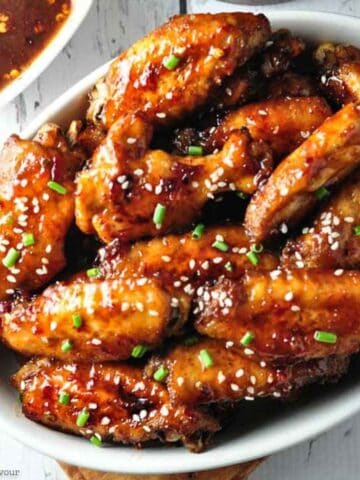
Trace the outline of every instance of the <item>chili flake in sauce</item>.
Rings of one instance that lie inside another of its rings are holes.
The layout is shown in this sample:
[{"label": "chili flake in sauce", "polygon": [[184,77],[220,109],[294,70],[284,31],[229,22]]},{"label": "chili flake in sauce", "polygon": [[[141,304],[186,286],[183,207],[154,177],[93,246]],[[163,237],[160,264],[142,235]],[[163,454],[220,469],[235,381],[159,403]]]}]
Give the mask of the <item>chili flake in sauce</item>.
[{"label": "chili flake in sauce", "polygon": [[19,76],[22,71],[27,68],[35,58],[46,46],[49,41],[59,29],[67,18],[71,9],[71,0],[0,0],[0,89]]}]

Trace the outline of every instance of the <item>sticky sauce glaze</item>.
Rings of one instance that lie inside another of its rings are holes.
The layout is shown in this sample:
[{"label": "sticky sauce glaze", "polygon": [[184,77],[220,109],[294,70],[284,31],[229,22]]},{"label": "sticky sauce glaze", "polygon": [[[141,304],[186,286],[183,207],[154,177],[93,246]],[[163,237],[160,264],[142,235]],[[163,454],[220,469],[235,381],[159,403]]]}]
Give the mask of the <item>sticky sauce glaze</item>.
[{"label": "sticky sauce glaze", "polygon": [[19,76],[43,50],[51,39],[59,30],[68,17],[71,9],[71,0],[0,0],[0,90]]}]

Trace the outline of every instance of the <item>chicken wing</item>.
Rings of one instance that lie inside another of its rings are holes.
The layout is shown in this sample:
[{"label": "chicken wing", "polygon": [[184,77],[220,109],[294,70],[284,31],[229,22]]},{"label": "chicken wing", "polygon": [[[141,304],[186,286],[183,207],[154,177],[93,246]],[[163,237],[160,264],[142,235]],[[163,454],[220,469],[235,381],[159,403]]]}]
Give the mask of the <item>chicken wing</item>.
[{"label": "chicken wing", "polygon": [[329,43],[320,45],[315,51],[314,56],[315,62],[317,66],[321,85],[325,96],[338,105],[344,105],[350,102],[360,102],[360,49],[353,46],[340,44],[336,45]]},{"label": "chicken wing", "polygon": [[132,355],[135,347],[140,345],[143,351],[160,344],[164,337],[178,333],[188,317],[190,302],[189,296],[179,290],[172,292],[164,288],[155,280],[142,277],[127,279],[88,278],[84,273],[67,282],[59,282],[47,288],[43,293],[32,300],[17,302],[10,313],[4,314],[2,321],[2,339],[10,348],[25,355],[50,356],[67,360],[98,361],[126,359]]},{"label": "chicken wing", "polygon": [[360,346],[360,271],[335,271],[298,269],[290,271],[277,270],[270,272],[250,272],[238,280],[223,279],[211,287],[202,289],[197,308],[195,312],[197,316],[195,326],[200,333],[211,337],[244,343],[244,339],[250,335],[251,347],[245,346],[244,352],[251,354],[255,352],[263,358],[289,360],[319,358],[332,354],[341,355],[348,355],[358,350]]},{"label": "chicken wing", "polygon": [[292,71],[288,71],[282,75],[276,77],[267,85],[267,97],[270,98],[293,97],[316,97],[318,94],[318,90],[314,81],[310,76],[302,75]]},{"label": "chicken wing", "polygon": [[224,274],[231,277],[239,277],[245,270],[254,269],[271,270],[277,267],[279,262],[277,257],[268,251],[262,252],[257,265],[253,265],[249,260],[248,255],[252,248],[243,228],[239,226],[233,226],[205,227],[201,224],[194,232],[181,235],[170,235],[145,242],[137,242],[131,246],[126,246],[116,241],[99,251],[100,267],[106,277],[116,277],[120,275],[127,278],[142,276],[149,277],[155,276],[164,285],[171,285],[175,288],[183,289],[185,293],[190,293],[197,287],[209,280],[215,279]]},{"label": "chicken wing", "polygon": [[[203,338],[196,345],[190,346],[179,345],[164,357],[157,357],[153,359],[147,368],[147,373],[150,377],[160,368],[166,368],[168,375],[166,381],[170,396],[173,402],[195,405],[217,402],[245,400],[253,400],[257,397],[272,396],[276,398],[288,396],[306,384],[329,379],[333,381],[340,377],[347,369],[349,361],[344,357],[329,356],[323,359],[299,363],[294,365],[274,367],[261,360],[256,360],[243,354],[230,342],[225,343],[217,340]],[[210,362],[204,366],[205,359]]]},{"label": "chicken wing", "polygon": [[339,190],[317,216],[311,228],[305,227],[304,233],[294,240],[289,240],[282,253],[282,264],[289,268],[339,268],[358,268],[360,264],[360,236],[355,228],[360,225],[360,174],[359,172],[342,185]]},{"label": "chicken wing", "polygon": [[297,98],[279,98],[267,100],[247,105],[229,114],[209,139],[209,143],[216,147],[223,143],[223,138],[227,138],[230,132],[235,129],[246,127],[254,140],[262,140],[268,143],[277,158],[280,158],[290,153],[296,148],[317,128],[332,114],[331,110],[325,101],[320,97],[301,97]]},{"label": "chicken wing", "polygon": [[335,183],[344,177],[360,164],[360,107],[351,103],[329,118],[296,150],[285,159],[275,170],[264,187],[253,196],[246,211],[245,226],[249,234],[259,242],[275,231],[282,222],[295,222],[305,215],[317,200],[319,189]]},{"label": "chicken wing", "polygon": [[4,145],[0,155],[0,252],[1,257],[0,268],[0,300],[5,300],[18,290],[33,291],[44,285],[60,271],[64,268],[66,261],[64,253],[64,242],[66,234],[74,219],[74,174],[80,167],[82,160],[80,153],[71,151],[59,128],[53,124],[42,127],[33,141],[23,140],[13,134]]},{"label": "chicken wing", "polygon": [[[233,132],[221,151],[206,157],[198,156],[177,157],[160,150],[146,150],[152,135],[152,127],[139,117],[127,116],[113,125],[104,142],[97,150],[88,169],[79,174],[76,202],[76,216],[77,224],[84,233],[97,233],[103,242],[108,243],[115,238],[127,241],[149,236],[154,236],[190,225],[201,214],[201,209],[209,198],[214,198],[215,194],[231,190],[240,190],[247,193],[254,192],[258,183],[270,168],[271,162],[271,155],[267,146],[261,143],[253,142],[246,131]],[[155,214],[158,208],[161,212],[161,218],[157,220]]]},{"label": "chicken wing", "polygon": [[25,415],[32,420],[59,430],[87,437],[94,443],[99,444],[106,441],[120,442],[139,446],[143,443],[155,440],[170,442],[180,441],[193,451],[201,451],[209,436],[220,429],[218,422],[212,417],[200,409],[180,404],[171,403],[166,389],[161,383],[145,378],[141,369],[123,364],[89,364],[65,363],[44,359],[28,362],[12,379],[14,385],[19,391],[22,401],[22,408]]},{"label": "chicken wing", "polygon": [[112,64],[105,78],[98,83],[92,95],[88,118],[96,123],[100,120],[107,129],[122,115],[142,112],[146,120],[153,124],[170,124],[204,104],[213,90],[264,46],[270,35],[270,26],[265,16],[248,13],[224,13],[215,15],[207,14],[176,16],[160,27],[137,42],[119,56]]}]

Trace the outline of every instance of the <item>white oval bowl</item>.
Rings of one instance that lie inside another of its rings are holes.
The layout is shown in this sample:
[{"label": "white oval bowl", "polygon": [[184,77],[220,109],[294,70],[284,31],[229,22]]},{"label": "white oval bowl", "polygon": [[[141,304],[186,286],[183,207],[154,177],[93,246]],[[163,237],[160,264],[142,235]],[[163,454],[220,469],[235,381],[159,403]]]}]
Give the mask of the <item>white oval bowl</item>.
[{"label": "white oval bowl", "polygon": [[[159,446],[138,450],[125,446],[111,446],[97,449],[84,439],[53,431],[29,421],[21,414],[16,392],[9,384],[9,376],[18,369],[13,354],[4,348],[0,351],[0,427],[18,440],[42,453],[68,463],[99,470],[137,474],[167,474],[212,469],[246,461],[271,454],[317,435],[333,427],[340,422],[360,411],[360,368],[355,368],[338,384],[331,386],[321,386],[302,397],[292,404],[278,404],[264,401],[252,402],[243,402],[238,414],[231,419],[231,425],[216,437],[213,447],[201,454],[193,454],[182,448]],[[310,40],[319,41],[351,42],[360,46],[360,19],[332,14],[300,11],[288,11],[269,15],[275,27],[286,27]],[[55,121],[66,127],[70,119],[79,118],[84,113],[86,105],[86,95],[96,79],[107,70],[106,64],[81,81],[56,101],[41,114],[23,134],[30,138],[45,121]]]},{"label": "white oval bowl", "polygon": [[4,106],[29,86],[49,65],[66,45],[80,26],[88,12],[94,0],[72,0],[72,7],[69,16],[60,29],[41,52],[21,74],[21,75],[0,90],[0,108]]}]

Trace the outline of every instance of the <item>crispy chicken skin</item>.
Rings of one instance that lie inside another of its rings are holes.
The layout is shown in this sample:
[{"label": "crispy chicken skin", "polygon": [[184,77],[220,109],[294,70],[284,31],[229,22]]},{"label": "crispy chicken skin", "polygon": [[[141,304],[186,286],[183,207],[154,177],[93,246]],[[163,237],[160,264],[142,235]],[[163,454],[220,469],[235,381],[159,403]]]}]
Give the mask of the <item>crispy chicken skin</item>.
[{"label": "crispy chicken skin", "polygon": [[[263,47],[270,36],[270,26],[265,16],[248,13],[225,13],[213,15],[207,14],[176,16],[163,25],[134,44],[113,62],[104,80],[100,81],[92,95],[88,118],[95,123],[100,119],[107,130],[120,117],[128,114],[141,112],[150,123],[167,125],[181,118],[206,102],[214,89]],[[164,64],[173,55],[181,61],[174,69],[167,68]]]},{"label": "crispy chicken skin", "polygon": [[[333,354],[348,355],[358,350],[360,343],[360,272],[356,271],[339,272],[311,269],[299,269],[295,270],[277,270],[270,272],[249,272],[239,280],[222,279],[212,287],[204,288],[199,298],[195,326],[200,333],[211,337],[228,340],[238,343],[248,331],[252,332],[255,336],[249,348],[262,357],[275,360],[289,360],[319,358]],[[314,336],[316,331],[327,332],[337,335],[336,343],[325,343],[316,340]]]},{"label": "crispy chicken skin", "polygon": [[[21,395],[23,412],[28,418],[59,430],[90,438],[95,434],[99,440],[125,443],[139,446],[143,443],[158,439],[167,442],[182,442],[193,451],[201,451],[207,439],[210,435],[220,429],[218,422],[200,409],[180,404],[171,404],[166,388],[160,383],[146,378],[142,373],[142,369],[121,364],[99,364],[63,363],[53,360],[44,359],[29,362],[11,379]],[[80,412],[89,412],[89,418],[83,427],[76,426]],[[59,402],[60,393],[67,393],[70,397],[68,405],[64,405]]]},{"label": "crispy chicken skin", "polygon": [[360,49],[350,45],[325,43],[319,46],[314,53],[314,58],[321,84],[322,90],[329,99],[338,105],[344,105],[350,102],[360,102]]},{"label": "crispy chicken skin", "polygon": [[315,81],[309,76],[300,74],[292,71],[288,71],[281,75],[275,77],[267,86],[267,97],[270,98],[293,97],[316,97],[318,94],[318,90]]},{"label": "crispy chicken skin", "polygon": [[[230,344],[226,346],[224,341],[203,338],[196,345],[190,346],[178,345],[165,356],[153,358],[146,369],[149,377],[162,365],[166,367],[169,373],[166,381],[171,399],[176,403],[195,405],[217,402],[245,400],[253,400],[257,397],[272,396],[276,398],[285,397],[309,383],[328,378],[335,380],[347,370],[348,360],[343,357],[330,356],[323,359],[298,363],[294,365],[274,367],[264,361],[244,354],[240,349]],[[205,368],[201,359],[201,354],[204,350],[211,358],[214,365]]]},{"label": "crispy chicken skin", "polygon": [[[82,161],[81,155],[71,151],[59,128],[55,125],[50,124],[43,127],[33,141],[23,140],[14,134],[7,140],[0,153],[0,251],[1,258],[0,267],[0,300],[7,300],[16,290],[33,291],[44,285],[60,271],[64,268],[66,261],[64,253],[64,243],[66,234],[74,219],[74,176]],[[16,248],[18,259],[13,266],[6,267],[3,263],[11,250]],[[54,181],[66,188],[66,194],[60,194],[48,187],[49,181]]]},{"label": "crispy chicken skin", "polygon": [[278,165],[270,177],[266,185],[253,196],[247,208],[245,219],[245,226],[250,236],[257,240],[263,240],[270,234],[283,222],[289,222],[294,223],[306,214],[317,199],[316,191],[320,188],[333,184],[343,178],[358,166],[360,162],[360,106],[351,103],[347,105],[327,120],[297,149]]},{"label": "crispy chicken skin", "polygon": [[[164,285],[170,285],[188,292],[201,285],[211,279],[215,279],[224,274],[231,277],[239,277],[245,270],[254,269],[271,270],[277,267],[279,262],[275,255],[267,251],[263,251],[257,266],[252,265],[246,255],[251,250],[251,244],[242,226],[222,226],[206,227],[201,238],[197,239],[190,233],[178,235],[169,235],[147,241],[137,242],[131,246],[119,245],[117,241],[100,250],[99,256],[101,261],[100,268],[107,277],[120,275],[127,278],[142,275],[148,277],[155,276]],[[213,246],[217,239],[225,243],[227,247],[227,252],[219,250]]]},{"label": "crispy chicken skin", "polygon": [[267,142],[277,158],[281,158],[294,150],[317,128],[333,113],[325,101],[320,97],[300,97],[298,98],[279,98],[267,100],[246,105],[230,113],[213,133],[208,142],[216,147],[223,143],[223,139],[228,137],[229,133],[234,130],[246,127],[254,140],[261,140]]},{"label": "crispy chicken skin", "polygon": [[288,241],[282,253],[282,265],[289,268],[358,268],[360,264],[360,236],[355,234],[354,228],[360,224],[360,171],[341,186],[339,190],[317,216],[311,228],[306,227],[304,233],[295,239]]},{"label": "crispy chicken skin", "polygon": [[[67,282],[59,282],[49,287],[41,294],[28,302],[23,300],[15,304],[11,312],[4,314],[2,321],[2,339],[10,348],[25,355],[50,356],[67,360],[96,361],[117,360],[129,358],[134,347],[140,344],[151,348],[160,344],[166,336],[177,334],[188,317],[190,306],[190,298],[184,293],[171,291],[162,287],[156,279],[137,278],[125,279],[88,278],[84,273]],[[74,316],[80,316],[81,327],[74,326]]]},{"label": "crispy chicken skin", "polygon": [[[126,241],[133,240],[148,236],[154,236],[188,226],[200,215],[202,208],[209,198],[214,198],[215,194],[231,190],[240,190],[246,193],[254,192],[265,171],[269,170],[272,162],[271,155],[266,144],[253,142],[246,131],[236,131],[232,133],[221,151],[205,157],[199,156],[178,157],[159,150],[146,150],[152,135],[152,127],[137,116],[128,116],[121,119],[111,128],[104,143],[97,149],[89,167],[79,175],[76,202],[76,219],[78,227],[86,234],[96,233],[105,244],[116,238]],[[166,207],[166,213],[161,225],[154,223],[153,216],[158,203]]]}]

